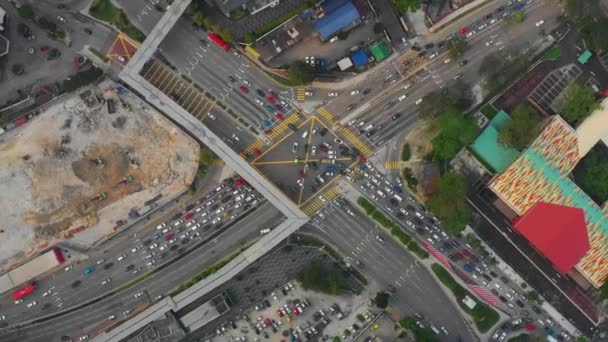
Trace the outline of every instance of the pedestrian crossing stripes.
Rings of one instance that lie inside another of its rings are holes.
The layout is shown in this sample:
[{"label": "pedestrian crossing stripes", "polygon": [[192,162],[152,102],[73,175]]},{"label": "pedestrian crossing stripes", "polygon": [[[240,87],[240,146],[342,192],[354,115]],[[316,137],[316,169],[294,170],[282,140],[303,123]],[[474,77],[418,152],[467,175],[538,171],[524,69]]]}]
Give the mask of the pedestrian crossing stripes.
[{"label": "pedestrian crossing stripes", "polygon": [[255,150],[261,151],[264,146],[263,142],[259,140],[256,140],[255,142],[247,146],[240,154],[242,158],[246,158],[252,154],[253,154]]},{"label": "pedestrian crossing stripes", "polygon": [[305,98],[305,89],[303,88],[298,88],[297,91],[296,98],[298,102],[304,102]]},{"label": "pedestrian crossing stripes", "polygon": [[[327,201],[330,201],[340,194],[339,188],[336,186],[334,186],[308,204],[303,208],[304,213],[308,215],[308,216],[312,216],[317,211],[322,208]],[[320,197],[324,199],[318,198]]]},{"label": "pedestrian crossing stripes", "polygon": [[282,121],[272,128],[270,132],[266,135],[271,139],[275,139],[288,129],[290,124],[294,124],[294,125],[299,121],[301,117],[299,113],[294,113]]},{"label": "pedestrian crossing stripes", "polygon": [[385,161],[385,169],[389,170],[394,169],[400,169],[400,161],[395,160]]},{"label": "pedestrian crossing stripes", "polygon": [[217,166],[220,167],[225,165],[225,162],[224,161],[220,159],[215,159],[217,160],[213,160],[212,164],[213,166]]},{"label": "pedestrian crossing stripes", "polygon": [[338,132],[343,135],[347,140],[363,154],[363,156],[367,157],[372,154],[373,151],[354,133],[345,127],[341,127]]},{"label": "pedestrian crossing stripes", "polygon": [[332,125],[334,125],[335,124],[335,120],[333,116],[328,110],[324,108],[320,108],[317,112],[319,113],[319,115]]}]

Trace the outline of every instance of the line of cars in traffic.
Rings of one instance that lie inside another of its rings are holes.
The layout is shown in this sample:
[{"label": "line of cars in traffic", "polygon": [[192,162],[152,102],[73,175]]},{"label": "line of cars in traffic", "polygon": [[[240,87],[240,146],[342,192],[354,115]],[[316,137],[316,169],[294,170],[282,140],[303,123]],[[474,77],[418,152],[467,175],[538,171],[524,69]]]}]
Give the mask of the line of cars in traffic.
[{"label": "line of cars in traffic", "polygon": [[[268,129],[272,127],[273,122],[283,120],[286,112],[287,112],[292,108],[288,100],[281,97],[272,89],[264,90],[258,88],[253,95],[255,103],[263,108],[263,112],[267,119],[263,119],[258,125],[258,128]],[[229,74],[228,78],[231,83],[243,83],[239,85],[239,91],[245,96],[249,95],[251,92],[252,83],[244,79],[238,80]]]},{"label": "line of cars in traffic", "polygon": [[[354,183],[366,196],[376,202],[391,215],[397,218],[396,222],[401,222],[410,230],[422,240],[428,242],[441,252],[456,265],[461,268],[474,280],[490,290],[500,301],[510,308],[514,316],[520,316],[529,328],[533,325],[541,326],[553,332],[557,329],[554,324],[538,306],[528,302],[528,297],[520,292],[518,285],[513,283],[497,269],[492,267],[490,260],[480,254],[476,255],[472,253],[473,247],[460,239],[450,237],[440,226],[440,222],[410,195],[404,194],[401,188],[402,182],[400,178],[395,178],[395,184],[391,182],[368,162]],[[532,318],[529,310],[533,311],[537,318]],[[564,336],[569,336],[564,332]]]}]

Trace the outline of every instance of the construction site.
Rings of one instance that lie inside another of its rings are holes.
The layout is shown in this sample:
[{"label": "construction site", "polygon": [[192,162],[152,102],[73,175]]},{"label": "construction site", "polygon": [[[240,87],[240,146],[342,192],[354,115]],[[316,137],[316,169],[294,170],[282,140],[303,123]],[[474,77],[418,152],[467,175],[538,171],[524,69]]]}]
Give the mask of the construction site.
[{"label": "construction site", "polygon": [[52,103],[37,116],[18,129],[0,135],[0,241],[0,272],[58,242],[65,241],[71,245],[85,248],[118,230],[124,228],[155,208],[168,202],[185,192],[195,177],[199,147],[198,143],[179,129],[154,109],[119,85],[107,80],[100,84],[83,89],[76,93],[68,94]]}]

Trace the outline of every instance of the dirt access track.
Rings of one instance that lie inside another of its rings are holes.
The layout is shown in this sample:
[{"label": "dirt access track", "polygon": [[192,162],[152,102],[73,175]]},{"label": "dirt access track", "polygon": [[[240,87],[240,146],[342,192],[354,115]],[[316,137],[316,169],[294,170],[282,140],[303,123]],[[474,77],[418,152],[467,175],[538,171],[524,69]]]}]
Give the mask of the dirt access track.
[{"label": "dirt access track", "polygon": [[[161,195],[160,204],[173,198],[186,190],[193,180],[197,168],[198,144],[151,107],[129,92],[117,94],[117,84],[105,80],[100,85],[82,89],[57,101],[24,126],[0,136],[0,264],[3,269],[53,243],[70,238],[72,243],[85,247],[111,233],[119,220],[127,221],[130,210],[142,210],[146,201]],[[108,113],[108,102],[114,102],[115,113]]]}]

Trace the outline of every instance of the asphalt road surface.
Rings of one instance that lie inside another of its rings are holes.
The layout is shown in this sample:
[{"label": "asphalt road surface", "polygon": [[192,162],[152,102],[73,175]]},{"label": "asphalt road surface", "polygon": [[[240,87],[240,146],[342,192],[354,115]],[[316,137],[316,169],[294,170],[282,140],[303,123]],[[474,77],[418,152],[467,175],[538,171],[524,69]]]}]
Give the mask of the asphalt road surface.
[{"label": "asphalt road surface", "polygon": [[[368,144],[378,147],[387,143],[391,138],[408,132],[419,124],[416,101],[431,91],[447,86],[455,82],[454,77],[458,76],[466,84],[473,85],[479,82],[478,66],[485,56],[496,51],[507,53],[510,49],[521,50],[540,38],[539,30],[534,24],[542,19],[545,21],[544,30],[555,27],[559,8],[539,2],[534,2],[528,6],[526,20],[521,24],[514,26],[505,23],[501,20],[468,38],[468,48],[463,58],[468,61],[467,65],[461,67],[456,60],[445,63],[447,56],[437,57],[434,62],[426,67],[426,71],[419,76],[404,80],[397,62],[392,61],[366,79],[365,85],[360,85],[344,90],[337,99],[325,107],[338,119],[348,118],[347,122],[352,122],[357,131],[373,123],[375,134],[370,136],[362,135]],[[391,117],[396,113],[401,113],[400,118],[392,121]],[[367,108],[353,118],[350,113]],[[377,97],[378,91],[383,91],[389,87],[392,89]],[[373,90],[368,94],[362,94],[366,87]],[[348,105],[357,105],[351,112],[347,110]],[[353,90],[360,90],[358,95],[350,95]],[[402,95],[406,95],[406,99],[398,100]],[[494,41],[489,47],[485,44]],[[411,87],[404,89],[411,82]]]},{"label": "asphalt road surface", "polygon": [[[391,304],[394,308],[395,312],[402,316],[412,316],[415,312],[429,319],[435,327],[445,326],[449,332],[451,336],[459,336],[465,341],[474,341],[473,337],[451,301],[449,300],[423,266],[419,266],[415,257],[408,252],[397,242],[387,235],[383,229],[369,220],[365,214],[354,209],[350,209],[353,215],[347,213],[347,205],[343,204],[340,208],[333,203],[324,210],[327,218],[319,228],[306,228],[310,231],[339,249],[343,255],[359,260],[363,265],[360,270],[378,290],[387,290],[390,285],[394,286],[396,291],[391,297]],[[380,242],[375,239],[377,235],[383,236],[384,242]]]},{"label": "asphalt road surface", "polygon": [[[30,342],[41,341],[59,341],[60,337],[66,335],[76,340],[83,335],[93,335],[107,328],[112,324],[125,318],[122,312],[129,310],[136,311],[144,308],[153,302],[157,296],[166,294],[180,284],[198,274],[203,270],[224,257],[255,240],[259,237],[259,226],[270,227],[278,225],[283,219],[281,214],[270,203],[263,204],[245,220],[239,222],[225,231],[210,242],[194,250],[186,256],[167,268],[163,269],[147,280],[119,294],[66,315],[34,325],[28,325],[21,329],[0,332],[0,340],[4,342],[14,341],[19,342],[26,341]],[[111,315],[117,315],[116,321],[109,322],[107,318]],[[143,292],[143,296],[135,297],[139,292]]]}]

